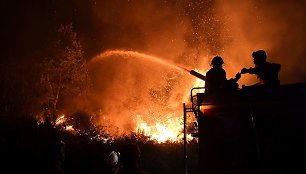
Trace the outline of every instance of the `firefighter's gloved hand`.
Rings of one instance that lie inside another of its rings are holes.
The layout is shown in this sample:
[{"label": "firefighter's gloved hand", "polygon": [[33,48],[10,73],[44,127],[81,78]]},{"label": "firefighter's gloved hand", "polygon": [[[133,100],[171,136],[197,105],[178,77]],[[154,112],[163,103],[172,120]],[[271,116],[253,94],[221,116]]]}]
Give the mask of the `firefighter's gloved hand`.
[{"label": "firefighter's gloved hand", "polygon": [[244,68],[241,70],[241,74],[244,74],[249,72],[250,71],[246,68]]}]

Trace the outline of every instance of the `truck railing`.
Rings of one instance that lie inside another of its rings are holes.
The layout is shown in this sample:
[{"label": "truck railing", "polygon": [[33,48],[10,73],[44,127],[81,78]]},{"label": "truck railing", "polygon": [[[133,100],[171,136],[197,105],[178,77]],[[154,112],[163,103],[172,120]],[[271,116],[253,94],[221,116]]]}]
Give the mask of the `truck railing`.
[{"label": "truck railing", "polygon": [[[206,87],[195,87],[191,89],[190,97],[191,101],[192,107],[191,107],[194,113],[195,113],[196,119],[197,117],[197,112],[198,108],[197,99],[197,93],[200,93],[198,92],[194,92],[196,91],[203,90],[204,92],[205,88]],[[203,93],[202,91],[201,93]]]}]

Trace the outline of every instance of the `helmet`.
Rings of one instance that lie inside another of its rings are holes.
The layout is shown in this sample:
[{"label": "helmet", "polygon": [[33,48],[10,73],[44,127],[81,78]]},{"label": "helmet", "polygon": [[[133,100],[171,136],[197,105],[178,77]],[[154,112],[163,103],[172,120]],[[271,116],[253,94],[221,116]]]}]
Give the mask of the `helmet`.
[{"label": "helmet", "polygon": [[109,155],[107,159],[107,163],[112,166],[113,166],[117,165],[119,158],[119,153],[115,151],[112,151]]},{"label": "helmet", "polygon": [[222,65],[224,63],[223,59],[219,56],[215,56],[212,60],[211,65],[215,66],[216,65]]},{"label": "helmet", "polygon": [[260,50],[256,51],[252,53],[252,57],[255,59],[259,59],[264,60],[267,58],[266,53],[264,50]]}]

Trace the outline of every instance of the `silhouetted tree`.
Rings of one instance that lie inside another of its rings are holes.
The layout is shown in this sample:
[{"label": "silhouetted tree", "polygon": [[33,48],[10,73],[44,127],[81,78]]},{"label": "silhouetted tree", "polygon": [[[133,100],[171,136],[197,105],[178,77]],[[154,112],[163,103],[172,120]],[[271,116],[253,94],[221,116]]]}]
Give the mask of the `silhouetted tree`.
[{"label": "silhouetted tree", "polygon": [[47,101],[45,104],[44,109],[48,111],[52,116],[56,116],[56,112],[58,108],[58,104],[64,97],[73,96],[83,97],[86,96],[90,86],[90,83],[88,70],[86,67],[86,62],[84,57],[84,53],[81,45],[77,37],[77,33],[73,31],[72,24],[62,25],[57,31],[57,35],[54,39],[54,44],[46,51],[49,53],[49,57],[46,57],[41,65],[42,71],[40,82],[43,88],[45,93],[44,97]]}]

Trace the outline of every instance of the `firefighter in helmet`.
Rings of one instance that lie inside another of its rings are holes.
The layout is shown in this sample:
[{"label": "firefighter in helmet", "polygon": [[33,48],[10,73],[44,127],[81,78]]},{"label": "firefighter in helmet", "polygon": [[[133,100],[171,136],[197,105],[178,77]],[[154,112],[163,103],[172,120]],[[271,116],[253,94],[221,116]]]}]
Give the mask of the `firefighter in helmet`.
[{"label": "firefighter in helmet", "polygon": [[267,55],[265,51],[263,50],[257,50],[252,53],[253,60],[255,67],[252,67],[248,69],[247,68],[243,68],[241,71],[241,74],[249,73],[250,74],[255,74],[259,80],[259,83],[257,83],[251,86],[255,86],[262,85],[268,87],[277,87],[280,85],[280,81],[278,76],[281,66],[280,64],[276,63],[271,63],[266,61],[267,57]]},{"label": "firefighter in helmet", "polygon": [[205,93],[213,93],[226,91],[234,89],[238,89],[238,85],[237,82],[240,78],[241,77],[240,73],[237,73],[235,78],[230,78],[232,79],[227,80],[225,71],[223,68],[224,61],[223,61],[222,57],[218,56],[216,56],[212,59],[211,64],[212,68],[206,73],[205,89]]}]

